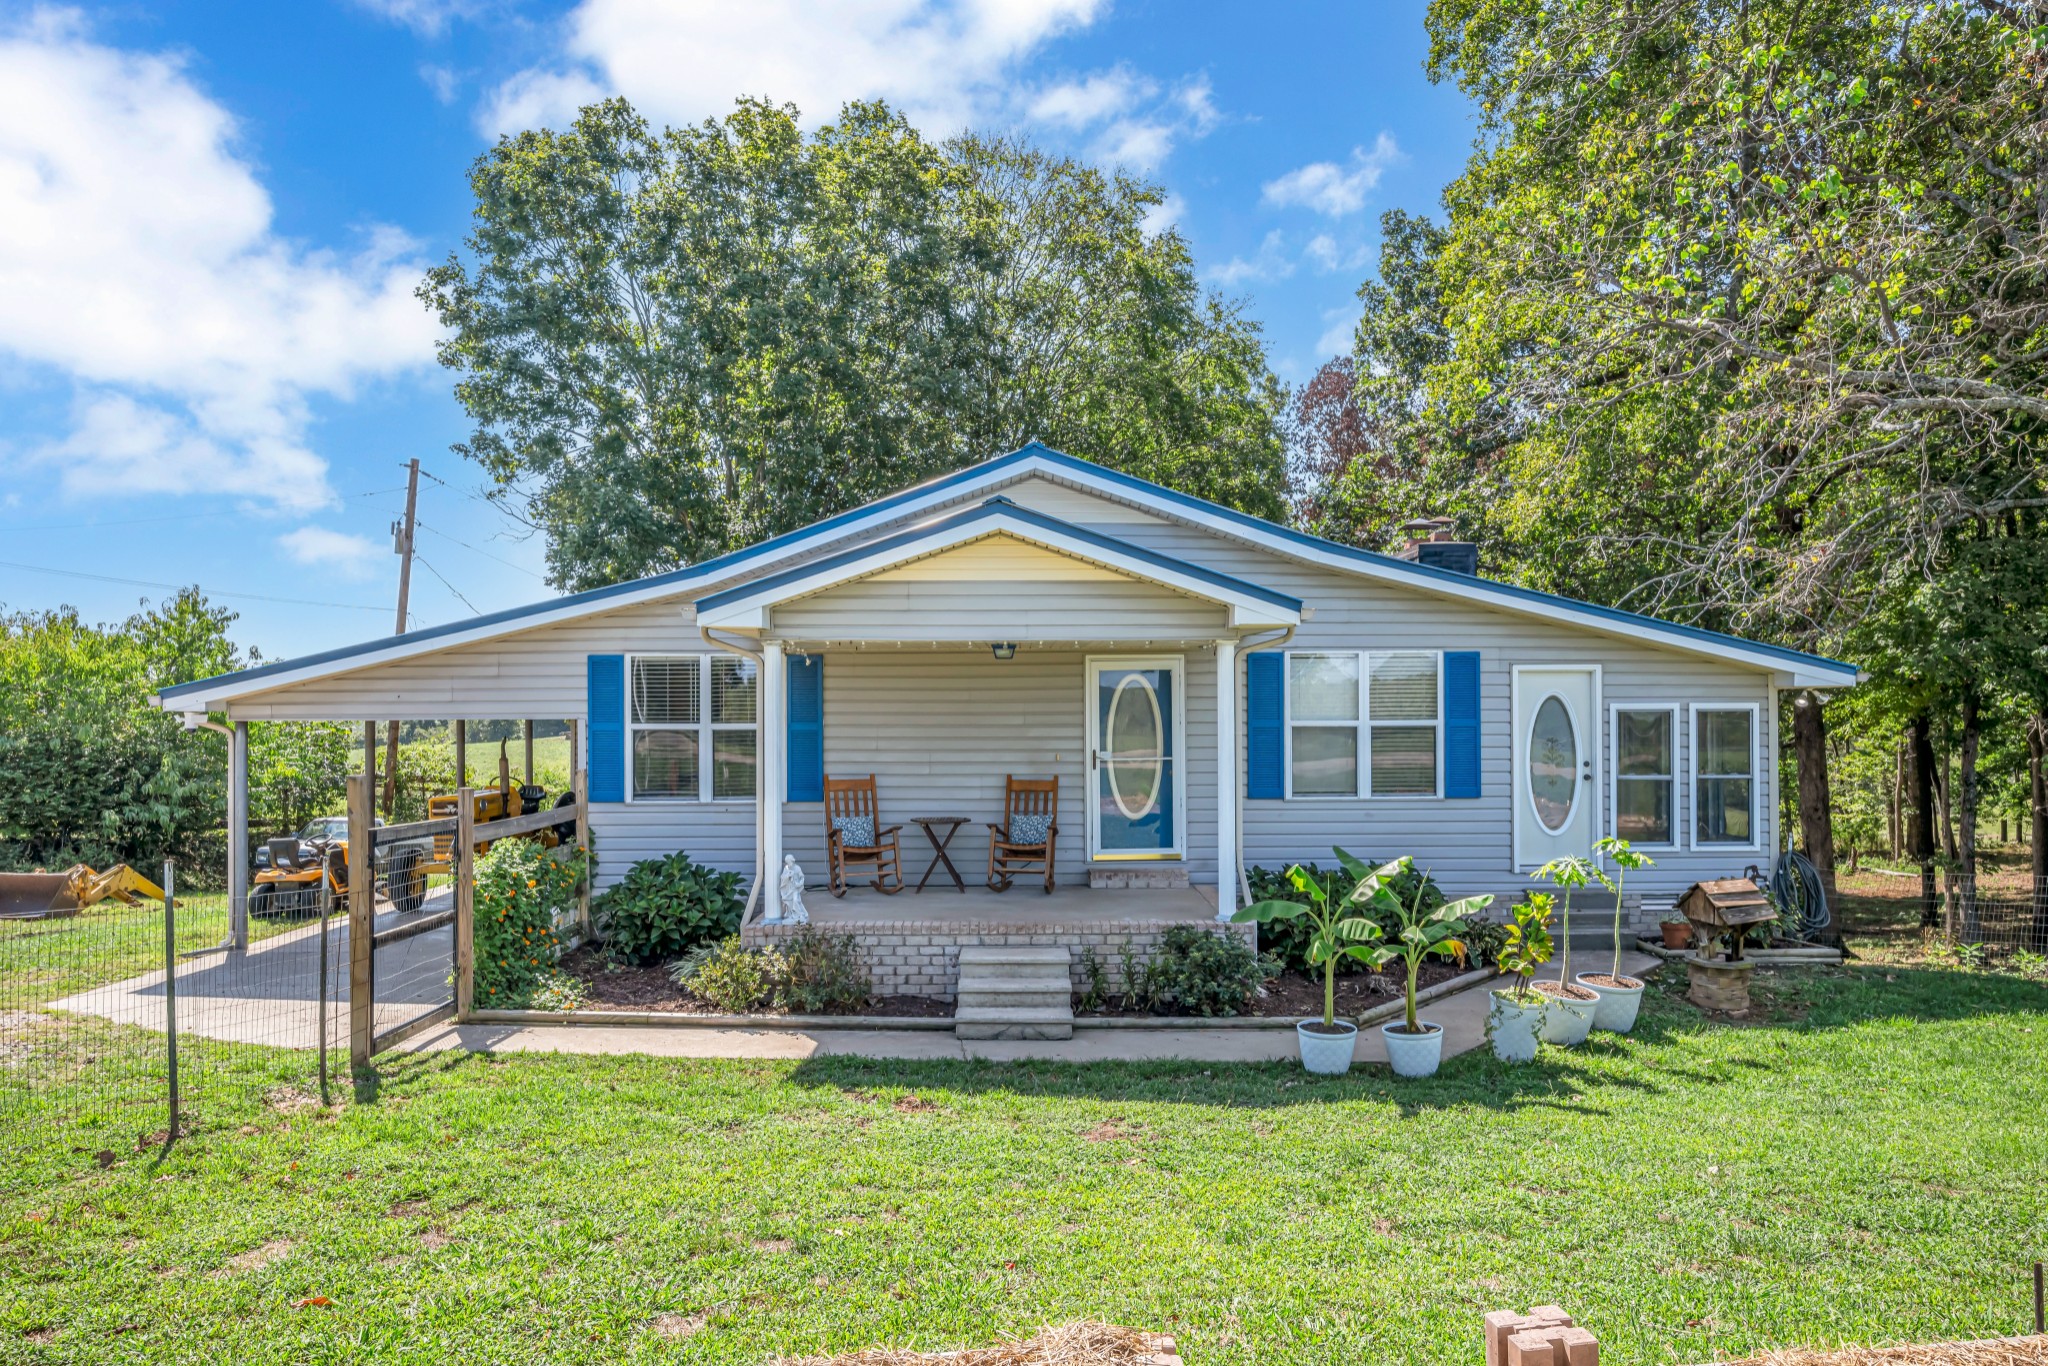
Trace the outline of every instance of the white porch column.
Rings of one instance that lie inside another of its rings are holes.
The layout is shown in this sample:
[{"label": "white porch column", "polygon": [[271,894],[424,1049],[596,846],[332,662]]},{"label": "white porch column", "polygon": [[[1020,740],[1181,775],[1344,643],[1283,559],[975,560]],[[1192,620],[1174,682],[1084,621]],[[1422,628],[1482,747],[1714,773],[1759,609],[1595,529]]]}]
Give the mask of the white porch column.
[{"label": "white porch column", "polygon": [[246,721],[233,722],[228,745],[228,830],[227,873],[231,915],[230,924],[231,946],[237,950],[246,950],[249,945],[247,902],[250,880],[248,769],[250,726]]},{"label": "white porch column", "polygon": [[1237,642],[1233,639],[1215,642],[1216,688],[1217,817],[1218,921],[1228,921],[1238,907],[1238,733]]},{"label": "white porch column", "polygon": [[778,919],[781,914],[777,891],[783,857],[783,795],[786,785],[784,750],[786,730],[786,692],[784,644],[778,639],[764,639],[760,677],[757,795],[761,825],[761,910],[764,919]]}]

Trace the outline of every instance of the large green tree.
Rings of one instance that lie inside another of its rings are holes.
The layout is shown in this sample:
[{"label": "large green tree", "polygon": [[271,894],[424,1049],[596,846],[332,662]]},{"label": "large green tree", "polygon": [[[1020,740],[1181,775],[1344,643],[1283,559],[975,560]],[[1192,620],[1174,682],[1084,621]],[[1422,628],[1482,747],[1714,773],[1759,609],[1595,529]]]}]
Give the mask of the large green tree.
[{"label": "large green tree", "polygon": [[587,107],[569,129],[508,136],[476,163],[470,255],[434,269],[420,291],[450,329],[441,351],[476,431],[460,449],[486,467],[502,499],[546,534],[552,579],[575,590],[664,570],[730,551],[1039,437],[1118,468],[1261,513],[1280,513],[1284,474],[1276,422],[1282,399],[1252,323],[1200,290],[1184,240],[1146,225],[1163,198],[1156,188],[1003,141],[968,138],[935,145],[882,104],[853,104],[807,135],[794,108],[744,100],[728,118],[657,133],[621,99]]}]

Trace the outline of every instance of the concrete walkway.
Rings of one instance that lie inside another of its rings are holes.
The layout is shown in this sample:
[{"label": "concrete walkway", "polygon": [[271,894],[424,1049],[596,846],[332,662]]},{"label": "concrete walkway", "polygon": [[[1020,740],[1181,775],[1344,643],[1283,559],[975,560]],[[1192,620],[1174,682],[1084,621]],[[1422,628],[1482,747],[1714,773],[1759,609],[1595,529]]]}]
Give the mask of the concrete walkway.
[{"label": "concrete walkway", "polygon": [[[1297,1038],[1291,1028],[1210,1028],[1168,1029],[1077,1027],[1074,1038],[1063,1041],[961,1041],[945,1030],[761,1030],[664,1026],[508,1025],[471,1024],[434,1026],[401,1046],[413,1050],[463,1049],[491,1053],[537,1052],[597,1055],[630,1054],[677,1058],[805,1058],[835,1054],[909,1060],[1050,1060],[1074,1062],[1166,1060],[1253,1062],[1295,1059]],[[1424,1005],[1421,1016],[1445,1028],[1445,1058],[1483,1046],[1491,981]],[[1362,1029],[1355,1058],[1358,1063],[1384,1063],[1387,1057],[1378,1024]],[[1662,966],[1653,956],[1631,952],[1623,954],[1624,972],[1641,976]]]}]

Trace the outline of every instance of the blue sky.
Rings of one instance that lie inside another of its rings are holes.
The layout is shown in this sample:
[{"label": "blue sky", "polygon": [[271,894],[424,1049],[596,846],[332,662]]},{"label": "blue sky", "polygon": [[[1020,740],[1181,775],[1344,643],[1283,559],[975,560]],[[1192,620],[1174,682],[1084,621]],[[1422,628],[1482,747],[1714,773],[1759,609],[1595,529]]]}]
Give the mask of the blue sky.
[{"label": "blue sky", "polygon": [[1376,261],[1378,215],[1389,206],[1432,212],[1472,138],[1464,97],[1424,78],[1423,0],[1303,0],[1275,6],[1157,0],[662,0],[312,0],[33,7],[0,3],[0,605],[8,611],[72,603],[95,621],[121,618],[158,584],[198,583],[241,614],[235,638],[275,659],[389,632],[396,575],[388,528],[402,504],[403,461],[417,455],[426,468],[412,608],[416,627],[546,597],[539,544],[480,498],[481,473],[448,450],[467,427],[432,353],[437,328],[411,295],[422,268],[458,249],[470,209],[464,170],[498,132],[562,119],[584,100],[615,91],[670,124],[721,113],[742,93],[789,100],[816,118],[852,97],[887,97],[935,135],[970,126],[1020,132],[1058,149],[1158,179],[1208,281],[1262,322],[1280,376],[1297,383],[1348,343],[1356,289]]}]

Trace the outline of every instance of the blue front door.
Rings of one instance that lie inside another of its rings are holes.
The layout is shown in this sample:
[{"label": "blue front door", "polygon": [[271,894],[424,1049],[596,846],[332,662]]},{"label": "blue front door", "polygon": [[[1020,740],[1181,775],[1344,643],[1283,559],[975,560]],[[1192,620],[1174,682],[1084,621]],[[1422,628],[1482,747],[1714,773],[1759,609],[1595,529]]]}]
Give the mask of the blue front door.
[{"label": "blue front door", "polygon": [[1182,852],[1179,824],[1178,659],[1091,660],[1090,665],[1090,763],[1091,857],[1106,859],[1170,858]]}]

